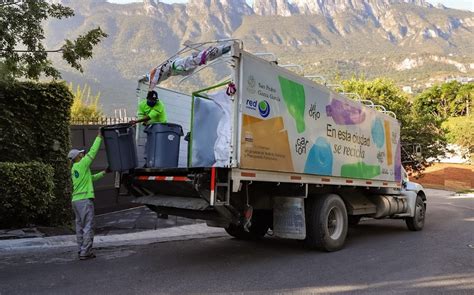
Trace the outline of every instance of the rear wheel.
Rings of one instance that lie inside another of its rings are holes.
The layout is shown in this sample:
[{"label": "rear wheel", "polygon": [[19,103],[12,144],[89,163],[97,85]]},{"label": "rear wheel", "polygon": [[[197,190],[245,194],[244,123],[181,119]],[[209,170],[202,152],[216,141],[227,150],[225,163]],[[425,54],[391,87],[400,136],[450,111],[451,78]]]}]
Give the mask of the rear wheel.
[{"label": "rear wheel", "polygon": [[251,225],[247,232],[242,225],[237,225],[231,224],[225,229],[228,234],[238,239],[247,240],[253,240],[263,238],[272,224],[272,211],[260,211],[254,211],[251,221]]},{"label": "rear wheel", "polygon": [[314,197],[307,200],[306,213],[306,235],[305,244],[312,249],[324,250],[329,252],[339,250],[343,248],[348,229],[348,220],[347,211],[344,202],[338,195],[332,194],[328,194],[322,196]]},{"label": "rear wheel", "polygon": [[415,213],[414,217],[410,217],[405,219],[406,224],[409,230],[414,231],[420,231],[423,229],[425,220],[426,208],[425,204],[421,196],[419,195],[418,194],[416,201]]}]

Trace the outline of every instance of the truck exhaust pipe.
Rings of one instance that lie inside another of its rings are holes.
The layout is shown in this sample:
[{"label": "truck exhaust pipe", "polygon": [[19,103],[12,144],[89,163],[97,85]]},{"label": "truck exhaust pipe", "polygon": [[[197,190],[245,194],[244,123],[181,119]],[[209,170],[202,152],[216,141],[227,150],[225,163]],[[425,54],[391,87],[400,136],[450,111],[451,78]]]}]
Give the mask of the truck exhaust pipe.
[{"label": "truck exhaust pipe", "polygon": [[376,205],[376,212],[373,218],[380,218],[408,212],[408,202],[406,198],[386,195],[379,195],[371,197],[371,199]]}]

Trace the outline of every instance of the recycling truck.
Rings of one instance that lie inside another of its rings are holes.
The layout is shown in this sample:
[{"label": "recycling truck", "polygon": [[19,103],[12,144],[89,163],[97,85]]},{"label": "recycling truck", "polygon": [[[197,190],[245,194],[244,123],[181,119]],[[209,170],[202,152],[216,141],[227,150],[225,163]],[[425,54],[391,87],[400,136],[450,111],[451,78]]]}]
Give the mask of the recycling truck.
[{"label": "recycling truck", "polygon": [[[158,213],[203,220],[210,226],[224,228],[229,235],[239,239],[259,239],[271,231],[274,237],[303,240],[309,248],[335,252],[344,246],[349,225],[355,225],[363,218],[404,220],[409,230],[418,231],[423,229],[426,209],[426,196],[421,185],[410,182],[401,164],[400,124],[393,113],[366,100],[352,99],[308,78],[296,74],[274,60],[264,59],[262,55],[245,52],[240,40],[219,40],[196,44],[186,43],[183,49],[155,68],[138,83],[142,93],[158,89],[158,93],[165,91],[160,84],[167,79],[174,80],[170,85],[185,85],[192,92],[186,95],[176,92],[176,99],[168,92],[168,121],[172,123],[175,116],[186,117],[188,126],[182,126],[189,132],[186,141],[180,138],[180,161],[176,160],[176,165],[140,165],[123,173],[122,182],[138,203],[143,204]],[[211,76],[218,78],[211,84],[201,70],[213,68]],[[199,88],[189,88],[193,80],[208,83]]]}]

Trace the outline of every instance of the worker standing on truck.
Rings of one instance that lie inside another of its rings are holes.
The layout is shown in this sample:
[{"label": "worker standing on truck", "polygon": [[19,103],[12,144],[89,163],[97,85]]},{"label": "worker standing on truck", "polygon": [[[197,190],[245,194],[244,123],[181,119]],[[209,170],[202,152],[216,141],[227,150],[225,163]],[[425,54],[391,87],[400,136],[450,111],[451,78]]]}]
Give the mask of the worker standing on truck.
[{"label": "worker standing on truck", "polygon": [[[167,116],[165,106],[163,102],[158,99],[158,95],[156,91],[149,91],[146,99],[143,99],[139,102],[137,110],[137,116],[138,120],[133,120],[128,123],[132,124],[143,123],[144,126],[148,127],[154,123],[167,123]],[[147,149],[147,143],[145,143],[145,152]],[[145,161],[146,163],[146,156]]]},{"label": "worker standing on truck", "polygon": [[155,123],[167,123],[167,116],[165,106],[163,102],[159,100],[158,95],[156,91],[149,91],[147,97],[147,98],[140,101],[138,105],[137,116],[139,120],[134,120],[129,123],[134,124],[143,122],[144,125],[147,125]]},{"label": "worker standing on truck", "polygon": [[[142,123],[147,127],[154,123],[167,123],[167,116],[166,109],[164,103],[158,98],[158,94],[155,90],[148,92],[146,99],[143,99],[139,102],[137,110],[137,116],[138,120],[134,120],[130,121],[130,124]],[[158,214],[159,218],[167,219],[169,215],[165,214]],[[148,143],[146,141],[145,146],[145,150],[146,152]],[[145,155],[145,163],[147,162]]]},{"label": "worker standing on truck", "polygon": [[[165,106],[163,102],[158,99],[158,95],[156,91],[149,91],[146,99],[143,99],[139,102],[137,110],[137,116],[138,120],[133,120],[128,123],[132,124],[143,123],[143,125],[147,127],[154,123],[167,123],[167,116]],[[146,149],[147,143],[145,143],[145,151]],[[146,157],[145,160],[146,163]]]},{"label": "worker standing on truck", "polygon": [[78,250],[79,260],[85,260],[97,257],[92,252],[94,233],[94,191],[93,182],[102,178],[109,169],[100,172],[96,174],[91,173],[90,167],[99,149],[102,142],[101,128],[93,144],[88,153],[84,155],[85,150],[72,149],[68,154],[68,158],[72,161],[71,174],[73,187],[72,198],[72,207],[75,215],[76,233],[77,241],[79,249]]}]

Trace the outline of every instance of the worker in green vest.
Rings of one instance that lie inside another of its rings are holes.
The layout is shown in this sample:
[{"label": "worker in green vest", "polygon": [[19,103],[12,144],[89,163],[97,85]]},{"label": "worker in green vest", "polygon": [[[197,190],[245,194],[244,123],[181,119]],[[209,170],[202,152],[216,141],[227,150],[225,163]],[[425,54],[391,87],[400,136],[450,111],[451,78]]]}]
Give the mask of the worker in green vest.
[{"label": "worker in green vest", "polygon": [[158,95],[156,91],[150,91],[147,96],[147,98],[140,101],[138,105],[137,116],[138,120],[129,122],[133,124],[138,123],[144,123],[144,125],[147,125],[155,123],[167,123],[167,116],[165,106],[163,102],[158,99]]},{"label": "worker in green vest", "polygon": [[[147,97],[147,98],[140,101],[138,105],[137,116],[138,120],[133,120],[128,123],[132,124],[141,123],[146,126],[144,129],[152,127],[149,125],[156,123],[167,123],[167,116],[165,106],[163,102],[158,99],[158,95],[156,91],[149,91]],[[147,147],[148,143],[145,143],[145,151],[147,151]],[[145,161],[146,163],[146,156]]]},{"label": "worker in green vest", "polygon": [[[139,102],[137,110],[137,116],[138,120],[134,120],[130,121],[131,124],[142,123],[147,127],[154,123],[167,123],[167,115],[164,103],[158,98],[158,94],[155,90],[148,92],[146,99],[143,99]],[[158,214],[159,218],[167,219],[169,215],[165,214]],[[147,149],[148,142],[145,145],[145,152]],[[145,156],[145,163],[147,162]]]},{"label": "worker in green vest", "polygon": [[102,140],[101,129],[88,153],[86,155],[84,150],[73,149],[69,152],[68,157],[72,162],[71,171],[73,189],[72,196],[72,206],[75,214],[76,234],[79,250],[78,252],[80,261],[95,258],[95,256],[92,251],[94,232],[94,191],[93,182],[102,178],[108,170],[100,172],[96,174],[91,173],[90,167],[99,150]]}]

